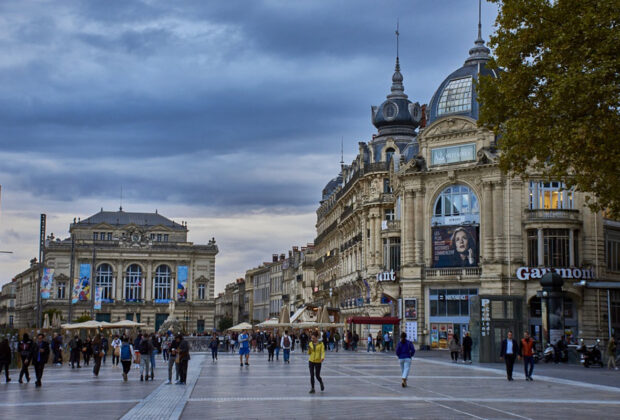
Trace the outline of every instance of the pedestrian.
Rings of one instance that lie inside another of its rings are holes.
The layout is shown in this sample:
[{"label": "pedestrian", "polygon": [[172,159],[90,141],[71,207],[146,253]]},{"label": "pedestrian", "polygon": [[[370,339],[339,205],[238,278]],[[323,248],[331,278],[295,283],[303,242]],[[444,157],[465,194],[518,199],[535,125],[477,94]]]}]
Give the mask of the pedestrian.
[{"label": "pedestrian", "polygon": [[213,334],[209,343],[209,348],[211,349],[212,361],[214,364],[217,360],[217,355],[218,351],[219,341],[218,337],[216,333],[213,333]]},{"label": "pedestrian", "polygon": [[279,356],[281,347],[280,348],[281,337],[278,331],[275,336],[275,352],[276,360],[279,360]]},{"label": "pedestrian", "polygon": [[369,333],[367,339],[367,352],[370,352],[371,348],[374,353],[376,351],[373,340],[372,334]]},{"label": "pedestrian", "polygon": [[399,360],[401,371],[402,387],[406,387],[412,359],[415,353],[415,347],[413,343],[407,339],[407,335],[404,331],[401,335],[401,339],[398,344],[396,350],[396,354]]},{"label": "pedestrian", "polygon": [[448,344],[451,355],[451,358],[453,363],[457,363],[458,361],[458,355],[461,347],[460,347],[458,335],[454,334],[453,335]]},{"label": "pedestrian", "polygon": [[384,347],[384,351],[387,352],[390,350],[390,336],[388,332],[386,331],[384,334],[383,339]]},{"label": "pedestrian", "polygon": [[238,337],[238,341],[240,346],[239,350],[240,360],[240,366],[244,366],[243,360],[244,355],[245,357],[245,365],[249,367],[250,346],[249,342],[250,338],[245,329]]},{"label": "pedestrian", "polygon": [[506,339],[502,340],[501,348],[500,357],[505,360],[507,376],[508,381],[514,381],[512,376],[514,364],[516,358],[519,353],[519,345],[517,340],[513,339],[513,335],[512,331],[508,331]]},{"label": "pedestrian", "polygon": [[318,332],[314,331],[312,334],[308,349],[311,390],[308,392],[312,394],[315,393],[314,384],[315,386],[315,376],[319,383],[321,391],[325,390],[324,383],[320,375],[322,364],[325,358],[325,348],[323,343],[319,341]]},{"label": "pedestrian", "polygon": [[339,348],[339,346],[341,338],[340,334],[337,330],[334,335],[334,343],[335,351],[338,352]]},{"label": "pedestrian", "polygon": [[376,348],[380,353],[382,350],[382,338],[380,330],[378,333],[377,331],[375,342],[376,340]]},{"label": "pedestrian", "polygon": [[5,375],[6,383],[9,383],[11,380],[9,376],[9,368],[11,361],[11,350],[8,339],[4,338],[0,344],[0,375],[2,374],[2,370],[5,369]]},{"label": "pedestrian", "polygon": [[188,367],[188,363],[190,359],[189,345],[186,339],[185,341],[180,333],[177,337],[179,338],[178,352],[179,364],[179,380],[177,384],[185,385],[187,376]]},{"label": "pedestrian", "polygon": [[36,378],[36,387],[42,387],[42,379],[44,367],[47,362],[49,358],[50,351],[50,347],[48,342],[44,340],[44,334],[40,333],[37,337],[37,342],[32,345],[32,354],[31,359],[33,362]]},{"label": "pedestrian", "polygon": [[526,381],[533,381],[532,375],[534,367],[533,352],[535,342],[530,336],[528,332],[524,332],[524,337],[521,341],[521,355],[523,359],[524,370]]},{"label": "pedestrian", "polygon": [[267,350],[268,348],[268,361],[273,361],[274,359],[274,355],[276,347],[277,348],[275,335],[274,335],[269,338],[268,343]]},{"label": "pedestrian", "polygon": [[101,345],[103,353],[102,362],[105,365],[106,360],[108,351],[109,351],[109,344],[108,339],[106,336],[102,336],[101,339]]},{"label": "pedestrian", "polygon": [[463,353],[463,359],[464,363],[472,364],[471,355],[471,351],[473,343],[469,331],[466,331],[462,341]]},{"label": "pedestrian", "polygon": [[89,366],[90,358],[92,354],[92,345],[90,335],[85,341],[81,350],[85,366]]},{"label": "pedestrian", "polygon": [[33,346],[32,341],[27,333],[23,333],[22,341],[19,344],[19,348],[21,360],[22,365],[19,376],[19,383],[23,383],[22,379],[25,374],[27,382],[30,382],[30,377],[29,373],[28,368],[32,360]]},{"label": "pedestrian", "polygon": [[292,338],[288,333],[288,331],[285,331],[280,344],[283,350],[283,354],[284,362],[290,364],[290,353],[293,339]]},{"label": "pedestrian", "polygon": [[359,335],[356,333],[358,332],[354,332],[352,337],[353,343],[353,351],[357,351],[359,340]]},{"label": "pedestrian", "polygon": [[128,338],[125,336],[122,337],[119,353],[120,361],[122,365],[123,373],[122,372],[123,381],[127,381],[128,377],[128,373],[130,372],[134,351],[133,346],[129,342]]},{"label": "pedestrian", "polygon": [[153,349],[151,341],[147,337],[143,337],[140,342],[139,352],[140,354],[140,381],[144,380],[148,381],[150,368],[151,356]]},{"label": "pedestrian", "polygon": [[299,337],[300,341],[300,345],[303,353],[304,352],[305,352],[307,348],[309,338],[305,330],[303,330]]},{"label": "pedestrian", "polygon": [[104,352],[101,338],[99,334],[96,334],[94,339],[91,344],[93,355],[94,365],[93,370],[93,374],[96,378],[99,373],[101,365]]},{"label": "pedestrian", "polygon": [[175,377],[175,381],[179,381],[179,363],[177,358],[178,354],[178,347],[180,340],[175,337],[170,343],[169,348],[168,371],[168,380],[167,384],[172,384],[172,369],[174,365],[175,370],[176,374]]},{"label": "pedestrian", "polygon": [[294,352],[295,350],[296,339],[297,339],[296,335],[292,332],[290,335],[291,345],[291,352]]},{"label": "pedestrian", "polygon": [[151,380],[155,379],[154,378],[154,371],[156,367],[156,355],[160,352],[161,346],[160,341],[159,343],[158,337],[154,332],[151,336],[150,341],[151,341],[152,349],[150,356],[150,360]]},{"label": "pedestrian", "polygon": [[608,369],[611,369],[613,365],[614,370],[618,370],[615,359],[616,357],[616,352],[617,346],[614,337],[610,337],[607,348],[608,364]]},{"label": "pedestrian", "polygon": [[113,340],[111,344],[113,351],[112,362],[113,366],[118,366],[120,359],[120,354],[122,342],[119,337],[118,335],[119,334],[115,335]]},{"label": "pedestrian", "polygon": [[75,363],[77,363],[77,367],[81,369],[80,363],[80,359],[81,349],[83,345],[82,341],[77,334],[75,335],[69,344],[70,352],[70,360],[72,369],[75,368]]}]

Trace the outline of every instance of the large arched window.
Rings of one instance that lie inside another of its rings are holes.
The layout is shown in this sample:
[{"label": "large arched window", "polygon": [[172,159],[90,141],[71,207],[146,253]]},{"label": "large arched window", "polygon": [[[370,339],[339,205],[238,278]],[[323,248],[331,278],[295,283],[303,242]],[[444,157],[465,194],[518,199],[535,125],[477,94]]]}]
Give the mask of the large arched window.
[{"label": "large arched window", "polygon": [[133,302],[138,301],[142,299],[142,268],[137,264],[131,264],[127,269],[125,273],[125,300],[129,302]]},{"label": "large arched window", "polygon": [[395,152],[395,150],[394,149],[390,147],[391,148],[386,149],[385,154],[386,152],[386,162],[390,163],[392,159]]},{"label": "large arched window", "polygon": [[468,187],[464,185],[453,185],[444,189],[438,197],[435,203],[432,221],[433,225],[459,225],[465,223],[479,223],[480,219],[480,212],[478,199],[474,192]]},{"label": "large arched window", "polygon": [[112,268],[109,264],[105,263],[98,266],[96,272],[96,287],[101,287],[101,297],[102,301],[107,302],[111,302],[113,298],[113,272]]},{"label": "large arched window", "polygon": [[165,265],[161,265],[156,268],[154,279],[154,301],[166,301],[170,300],[171,286],[171,270],[169,266]]}]

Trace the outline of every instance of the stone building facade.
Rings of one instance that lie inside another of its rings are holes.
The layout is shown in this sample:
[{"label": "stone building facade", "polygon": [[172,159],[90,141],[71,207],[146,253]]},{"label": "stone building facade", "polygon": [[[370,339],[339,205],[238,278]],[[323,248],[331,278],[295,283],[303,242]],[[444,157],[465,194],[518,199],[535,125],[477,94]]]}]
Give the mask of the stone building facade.
[{"label": "stone building facade", "polygon": [[[43,310],[53,308],[61,311],[63,320],[70,320],[69,311],[71,307],[71,320],[91,313],[92,303],[90,289],[91,279],[95,277],[95,284],[101,291],[101,309],[95,311],[95,319],[112,322],[127,319],[135,319],[146,324],[151,329],[158,328],[168,316],[171,301],[175,302],[175,316],[182,321],[189,332],[200,332],[214,325],[214,308],[215,259],[218,249],[214,238],[205,245],[198,245],[188,241],[188,229],[185,223],[177,223],[157,213],[136,213],[126,212],[121,210],[114,212],[102,211],[84,220],[75,220],[70,226],[70,237],[65,239],[47,238],[45,250],[45,267],[54,270],[54,274],[50,299],[43,300]],[[31,309],[36,306],[36,290],[38,279],[38,264],[33,266],[16,276],[17,288],[16,322],[19,327],[28,327],[35,324],[35,315]],[[78,287],[77,302],[71,305],[72,291],[76,284],[87,287]]]},{"label": "stone building facade", "polygon": [[13,281],[2,285],[0,296],[0,326],[7,327],[13,327],[15,324],[15,315],[16,293],[16,283]]}]

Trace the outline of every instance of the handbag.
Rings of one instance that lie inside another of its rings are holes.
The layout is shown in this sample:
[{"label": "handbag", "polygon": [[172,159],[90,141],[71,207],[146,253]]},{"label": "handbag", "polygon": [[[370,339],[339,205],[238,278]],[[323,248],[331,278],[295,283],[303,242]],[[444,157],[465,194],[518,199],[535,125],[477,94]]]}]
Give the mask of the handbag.
[{"label": "handbag", "polygon": [[116,347],[114,350],[114,356],[119,357],[120,355],[120,347]]},{"label": "handbag", "polygon": [[176,356],[175,361],[175,363],[178,363],[176,364],[180,363],[180,354],[179,352]]}]

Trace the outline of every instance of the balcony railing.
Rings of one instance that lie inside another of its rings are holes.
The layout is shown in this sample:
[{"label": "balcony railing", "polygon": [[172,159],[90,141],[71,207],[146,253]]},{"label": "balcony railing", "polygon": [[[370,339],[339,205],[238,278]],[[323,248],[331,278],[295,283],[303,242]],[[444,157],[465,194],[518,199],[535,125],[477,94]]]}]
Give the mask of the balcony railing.
[{"label": "balcony railing", "polygon": [[382,231],[400,231],[401,227],[401,221],[399,220],[385,220],[383,221],[382,222]]},{"label": "balcony railing", "polygon": [[482,267],[468,267],[466,268],[425,268],[425,274],[426,278],[447,277],[459,276],[462,277],[479,277],[482,273]]},{"label": "balcony railing", "polygon": [[525,211],[526,219],[531,221],[536,220],[560,220],[579,221],[579,210],[573,209],[526,209]]}]

